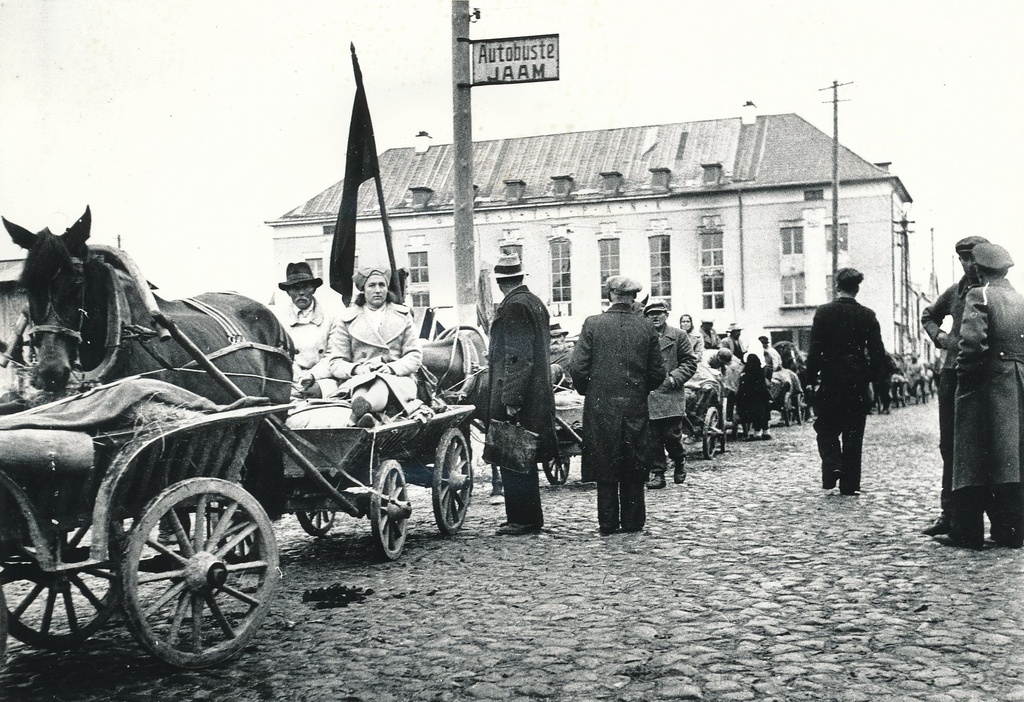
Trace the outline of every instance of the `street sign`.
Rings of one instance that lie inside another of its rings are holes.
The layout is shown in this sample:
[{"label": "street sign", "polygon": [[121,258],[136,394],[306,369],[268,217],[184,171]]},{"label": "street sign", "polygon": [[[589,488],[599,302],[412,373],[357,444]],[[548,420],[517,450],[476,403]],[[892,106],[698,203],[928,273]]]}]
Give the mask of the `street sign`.
[{"label": "street sign", "polygon": [[550,81],[559,80],[559,34],[552,34],[471,41],[472,86]]}]

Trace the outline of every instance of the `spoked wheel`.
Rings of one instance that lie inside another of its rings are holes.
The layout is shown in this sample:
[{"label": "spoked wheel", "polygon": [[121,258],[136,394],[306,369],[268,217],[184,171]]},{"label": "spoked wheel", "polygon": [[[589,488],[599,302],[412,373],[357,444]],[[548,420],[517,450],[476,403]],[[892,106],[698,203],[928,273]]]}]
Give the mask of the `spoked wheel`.
[{"label": "spoked wheel", "polygon": [[711,459],[719,452],[724,452],[724,446],[725,436],[724,432],[721,428],[721,424],[719,412],[717,408],[712,406],[707,409],[703,422],[702,433],[702,452],[705,459]]},{"label": "spoked wheel", "polygon": [[[9,633],[31,647],[53,650],[66,650],[78,645],[102,627],[114,612],[117,604],[117,588],[114,565],[107,563],[53,572],[44,572],[35,561],[26,557],[4,561],[0,577]],[[92,531],[87,527],[64,532],[59,535],[58,551],[65,563],[88,558],[88,536]]]},{"label": "spoked wheel", "polygon": [[317,510],[315,511],[304,511],[296,512],[295,515],[300,525],[307,534],[317,537],[324,537],[330,532],[334,524],[336,516],[336,512],[327,510]]},{"label": "spoked wheel", "polygon": [[562,485],[566,483],[569,475],[570,465],[570,459],[566,458],[560,458],[554,460],[544,461],[543,467],[546,477],[551,485]]},{"label": "spoked wheel", "polygon": [[0,590],[0,671],[3,668],[6,654],[6,645],[8,628],[7,621],[7,610],[2,590]]},{"label": "spoked wheel", "polygon": [[408,499],[406,481],[401,466],[397,461],[388,459],[382,462],[376,472],[373,486],[375,493],[371,494],[369,515],[371,523],[371,529],[378,552],[387,560],[396,560],[401,554],[407,536],[407,520],[411,513],[411,507]]},{"label": "spoked wheel", "polygon": [[[128,626],[146,649],[172,665],[193,669],[216,664],[238,654],[254,635],[267,614],[279,579],[278,551],[271,523],[261,505],[239,485],[215,478],[195,478],[169,486],[148,504],[128,535],[128,543],[120,574]],[[191,514],[191,528],[186,528],[181,513]]]},{"label": "spoked wheel", "polygon": [[458,532],[465,520],[471,500],[473,484],[473,468],[468,444],[462,431],[452,428],[444,433],[438,444],[435,459],[432,488],[432,498],[435,521],[442,534],[452,535]]}]

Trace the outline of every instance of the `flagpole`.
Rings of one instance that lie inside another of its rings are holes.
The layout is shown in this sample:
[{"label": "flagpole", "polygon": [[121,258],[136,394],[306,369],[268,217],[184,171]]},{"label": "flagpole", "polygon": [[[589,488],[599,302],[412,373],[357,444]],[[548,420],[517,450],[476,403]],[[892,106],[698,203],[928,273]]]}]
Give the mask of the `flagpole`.
[{"label": "flagpole", "polygon": [[392,272],[390,289],[397,294],[399,302],[404,303],[405,297],[405,293],[402,281],[397,269],[392,239],[392,233],[387,216],[381,176],[378,172],[374,179],[376,188],[384,236],[390,267]]}]

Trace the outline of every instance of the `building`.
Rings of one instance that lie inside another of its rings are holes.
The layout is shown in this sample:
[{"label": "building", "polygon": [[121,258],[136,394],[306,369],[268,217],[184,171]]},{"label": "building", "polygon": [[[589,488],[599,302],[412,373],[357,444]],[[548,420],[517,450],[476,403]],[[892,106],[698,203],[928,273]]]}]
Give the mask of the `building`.
[{"label": "building", "polygon": [[[832,138],[793,113],[493,140],[474,144],[474,231],[479,268],[488,269],[503,250],[521,253],[531,289],[547,301],[551,315],[567,329],[577,330],[586,316],[600,311],[605,303],[602,285],[608,276],[621,273],[638,278],[652,298],[667,300],[674,324],[681,313],[712,319],[720,331],[735,321],[749,330],[767,330],[775,341],[789,339],[806,349],[814,308],[831,299]],[[908,233],[900,223],[912,198],[888,164],[874,164],[840,147],[840,266],[855,265],[866,277],[859,299],[877,312],[887,349],[921,353],[921,333],[909,268]],[[409,302],[417,308],[454,306],[453,145],[390,149],[379,156],[383,189],[398,265],[410,267]],[[320,275],[328,258],[343,184],[338,183],[267,225],[273,228],[275,268],[282,271],[288,261],[307,260]],[[356,253],[361,260],[386,260],[374,184],[368,180],[361,190]]]}]

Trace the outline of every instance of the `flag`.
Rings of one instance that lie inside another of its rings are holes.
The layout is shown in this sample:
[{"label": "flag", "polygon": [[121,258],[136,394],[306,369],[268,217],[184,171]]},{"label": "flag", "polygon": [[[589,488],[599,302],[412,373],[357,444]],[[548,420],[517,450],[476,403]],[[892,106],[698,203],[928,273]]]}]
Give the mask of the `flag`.
[{"label": "flag", "polygon": [[[352,298],[352,279],[354,271],[356,224],[359,188],[362,183],[371,178],[379,178],[379,167],[373,129],[360,69],[354,46],[350,44],[356,85],[356,91],[351,118],[346,158],[346,165],[340,206],[336,222],[330,260],[329,282],[331,288],[340,293],[347,306]],[[397,277],[397,271],[393,271],[393,278]]]}]

